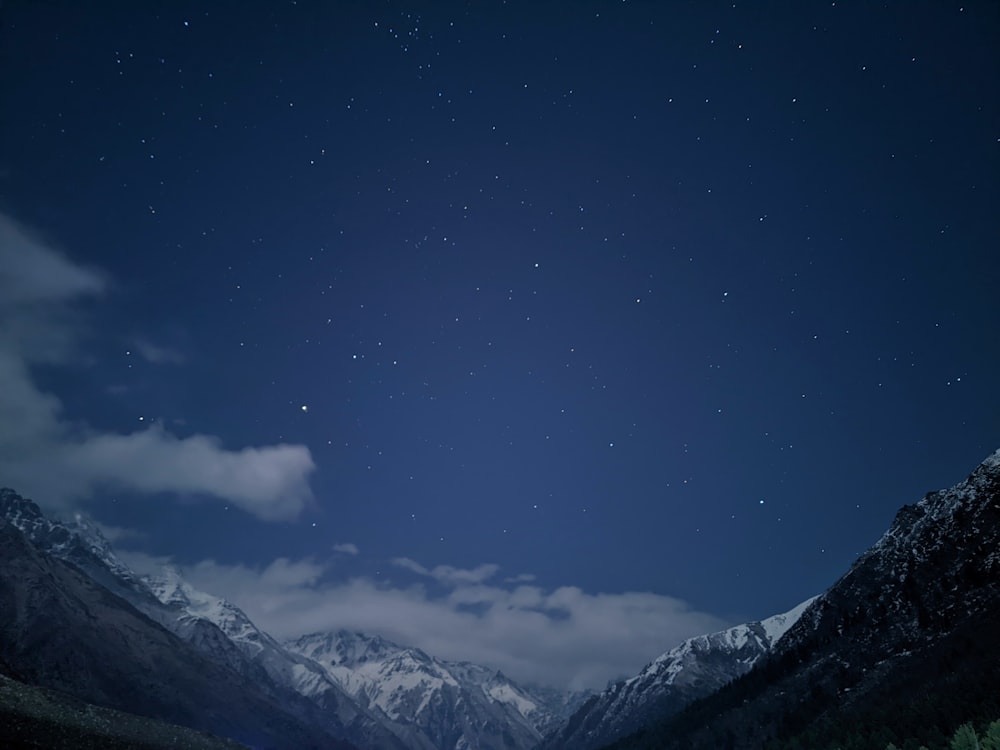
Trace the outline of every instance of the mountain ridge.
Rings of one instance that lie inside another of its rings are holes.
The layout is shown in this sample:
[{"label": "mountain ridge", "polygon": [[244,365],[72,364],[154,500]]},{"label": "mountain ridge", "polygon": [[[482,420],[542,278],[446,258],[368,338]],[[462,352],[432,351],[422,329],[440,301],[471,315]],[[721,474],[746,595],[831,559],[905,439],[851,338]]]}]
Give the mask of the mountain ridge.
[{"label": "mountain ridge", "polygon": [[[195,589],[176,569],[166,568],[158,575],[138,576],[117,557],[98,527],[77,515],[71,524],[46,519],[37,504],[7,488],[0,491],[0,515],[16,525],[38,551],[64,561],[217,664],[265,687],[271,698],[281,698],[299,718],[311,717],[329,733],[378,750],[434,750],[442,746],[496,748],[500,750],[527,750],[536,744],[544,731],[563,717],[568,699],[539,691],[534,697],[495,670],[465,662],[442,662],[417,649],[403,647],[373,636],[365,636],[367,645],[379,644],[384,656],[393,657],[397,678],[404,670],[415,682],[411,689],[426,692],[409,711],[372,698],[382,693],[371,676],[355,679],[342,669],[331,672],[257,628],[242,610],[225,599]],[[440,729],[450,721],[463,729],[454,736]],[[302,701],[310,702],[328,718],[321,722]],[[289,691],[297,697],[289,701]]]},{"label": "mountain ridge", "polygon": [[762,748],[830,748],[846,745],[884,748],[887,743],[941,744],[964,721],[989,721],[998,717],[1000,706],[994,698],[1000,690],[1000,590],[1000,450],[985,458],[967,477],[950,488],[927,493],[919,502],[901,507],[886,532],[819,597],[779,641],[774,652],[755,669],[662,722],[607,746],[619,750],[698,750],[721,747],[743,750]]},{"label": "mountain ridge", "polygon": [[[47,519],[34,502],[5,487],[0,490],[0,516],[21,527],[26,539],[41,553],[68,564],[75,570],[192,648],[202,658],[237,675],[254,686],[255,691],[274,704],[280,705],[291,720],[306,723],[330,738],[331,743],[341,742],[387,750],[404,750],[394,735],[358,708],[350,698],[334,684],[327,683],[321,700],[313,701],[301,695],[275,677],[273,665],[266,660],[254,658],[261,649],[248,648],[246,640],[234,639],[215,623],[204,617],[191,617],[179,607],[164,605],[145,581],[114,555],[113,550],[98,528],[91,524],[73,526]],[[232,622],[246,616],[229,604]],[[260,643],[274,642],[265,634],[261,634]]]},{"label": "mountain ridge", "polygon": [[401,646],[381,637],[342,630],[309,634],[285,641],[288,648],[317,662],[354,697],[363,705],[375,707],[391,720],[417,726],[434,747],[462,747],[461,736],[470,734],[469,729],[457,734],[454,727],[445,727],[436,721],[436,714],[446,713],[460,726],[480,726],[475,748],[533,748],[542,738],[543,729],[553,725],[558,719],[545,699],[514,683],[497,670],[471,663],[440,660],[417,648]]},{"label": "mountain ridge", "polygon": [[[1000,630],[1000,451],[995,451],[963,481],[900,508],[886,532],[827,590],[782,614],[692,638],[652,660],[642,671],[567,711],[574,699],[516,685],[497,670],[465,662],[448,662],[380,637],[342,630],[309,634],[280,642],[257,628],[242,610],[224,599],[196,590],[174,569],[157,576],[138,576],[120,561],[97,527],[78,516],[72,525],[47,520],[37,505],[8,489],[0,489],[0,612],[0,662],[6,672],[126,707],[137,696],[116,694],[113,686],[135,680],[137,667],[156,657],[164,664],[154,708],[166,718],[234,736],[247,728],[227,725],[223,709],[215,710],[211,727],[197,714],[220,696],[173,706],[165,705],[166,684],[188,685],[192,695],[206,695],[192,672],[209,673],[234,686],[231,703],[257,716],[276,715],[286,738],[269,727],[274,747],[326,747],[339,736],[372,750],[530,750],[591,750],[603,746],[627,750],[728,747],[737,750],[826,746],[827,734],[884,730],[894,712],[929,734],[931,707],[915,718],[912,706],[950,706],[957,717],[978,718],[983,695],[1000,695],[1000,641],[987,635]],[[130,623],[142,648],[127,639],[123,663],[101,656],[109,646],[97,637],[101,624]],[[970,707],[954,708],[955,695],[971,694]],[[50,663],[31,660],[43,642]],[[83,649],[69,648],[73,635],[82,639]]]},{"label": "mountain ridge", "polygon": [[761,620],[736,625],[721,631],[690,638],[651,661],[636,675],[613,685],[587,702],[557,731],[547,736],[541,747],[545,750],[589,750],[600,747],[651,722],[678,711],[697,698],[707,695],[748,671],[770,651],[818,597],[812,597],[786,612]]},{"label": "mountain ridge", "polygon": [[0,659],[20,677],[33,685],[59,690],[94,704],[167,721],[246,743],[281,748],[352,747],[302,722],[287,712],[251,680],[211,661],[130,604],[71,565],[36,548],[17,527],[0,518]]}]

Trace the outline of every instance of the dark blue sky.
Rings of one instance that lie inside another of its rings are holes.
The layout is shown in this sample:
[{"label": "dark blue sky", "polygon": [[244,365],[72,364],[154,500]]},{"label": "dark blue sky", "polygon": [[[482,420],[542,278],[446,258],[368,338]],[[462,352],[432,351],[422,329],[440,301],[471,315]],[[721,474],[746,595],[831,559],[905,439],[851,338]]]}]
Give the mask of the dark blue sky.
[{"label": "dark blue sky", "polygon": [[[826,588],[884,531],[899,506],[961,479],[1000,443],[1000,261],[1000,8],[995,3],[401,2],[79,3],[13,1],[0,8],[0,209],[7,224],[7,284],[78,278],[28,303],[2,307],[10,330],[36,330],[70,344],[49,358],[16,337],[4,339],[9,394],[25,391],[0,436],[0,478],[58,512],[80,507],[106,525],[136,557],[168,558],[260,618],[294,622],[233,572],[274,573],[274,560],[315,566],[316,576],[289,580],[328,603],[355,584],[388,597],[367,616],[302,619],[303,624],[364,627],[427,645],[438,621],[393,604],[420,599],[419,612],[483,618],[505,596],[540,596],[524,609],[563,627],[598,605],[619,608],[607,624],[641,621],[657,632],[661,597],[689,604],[620,665],[623,672],[710,623],[771,616]],[[625,592],[650,592],[653,614],[629,615]],[[505,665],[500,635],[489,649],[468,644],[465,654]],[[21,429],[45,412],[47,430]],[[600,682],[610,666],[576,682]],[[554,601],[572,586],[574,604]]]}]

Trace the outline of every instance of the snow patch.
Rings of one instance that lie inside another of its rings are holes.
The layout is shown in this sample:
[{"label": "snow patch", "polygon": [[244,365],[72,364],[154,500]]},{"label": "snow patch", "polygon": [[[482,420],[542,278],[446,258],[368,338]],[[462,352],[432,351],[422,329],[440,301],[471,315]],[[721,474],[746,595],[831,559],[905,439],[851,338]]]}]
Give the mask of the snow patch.
[{"label": "snow patch", "polygon": [[769,644],[772,648],[782,636],[798,621],[809,606],[819,597],[815,596],[801,603],[787,612],[767,618],[760,623],[768,638]]}]

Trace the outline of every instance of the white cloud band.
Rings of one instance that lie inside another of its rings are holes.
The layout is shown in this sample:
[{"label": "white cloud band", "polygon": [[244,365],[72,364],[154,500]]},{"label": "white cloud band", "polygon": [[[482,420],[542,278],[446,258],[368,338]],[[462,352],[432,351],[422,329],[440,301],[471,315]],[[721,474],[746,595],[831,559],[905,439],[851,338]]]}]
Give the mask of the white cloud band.
[{"label": "white cloud band", "polygon": [[[490,585],[483,582],[499,569],[493,564],[466,570],[445,566],[429,569],[412,560],[398,559],[395,565],[446,585],[445,594],[435,594],[419,583],[410,585],[366,577],[331,582],[327,567],[311,560],[294,561],[282,558],[263,568],[220,564],[210,560],[183,568],[183,574],[198,588],[229,599],[242,608],[259,627],[282,639],[312,632],[346,629],[378,634],[402,644],[416,646],[440,658],[473,661],[498,668],[516,679],[573,688],[601,688],[610,680],[637,673],[648,661],[690,636],[721,630],[729,624],[710,614],[693,610],[682,600],[651,593],[590,594],[570,585],[550,590],[531,585]],[[133,564],[141,564],[141,556],[127,558]]]}]

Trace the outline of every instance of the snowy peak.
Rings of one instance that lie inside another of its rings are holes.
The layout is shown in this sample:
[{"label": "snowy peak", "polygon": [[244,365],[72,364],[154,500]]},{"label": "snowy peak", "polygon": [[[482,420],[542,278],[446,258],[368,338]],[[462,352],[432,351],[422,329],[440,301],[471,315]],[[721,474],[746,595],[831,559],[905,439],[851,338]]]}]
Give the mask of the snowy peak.
[{"label": "snowy peak", "polygon": [[691,638],[656,659],[636,676],[624,682],[626,686],[637,685],[656,686],[660,688],[675,684],[690,683],[701,677],[702,667],[705,662],[715,660],[721,654],[748,670],[760,657],[769,652],[778,641],[802,615],[817,597],[813,597],[789,611],[760,621],[741,624],[720,632]]},{"label": "snowy peak", "polygon": [[0,488],[0,512],[5,518],[23,531],[22,526],[14,522],[18,519],[23,519],[21,523],[26,525],[33,522],[44,521],[44,517],[38,505],[31,500],[21,496],[11,488]]},{"label": "snowy peak", "polygon": [[35,547],[63,560],[69,561],[106,585],[110,576],[128,585],[135,585],[137,578],[133,571],[116,556],[110,544],[98,527],[80,514],[76,514],[73,522],[63,523],[46,518],[37,504],[8,488],[1,488],[0,493],[0,515],[21,531]]},{"label": "snowy peak", "polygon": [[760,622],[761,627],[765,631],[769,644],[773,648],[789,629],[799,621],[807,610],[820,596],[815,596],[803,602],[787,612],[770,617]]},{"label": "snowy peak", "polygon": [[315,633],[302,636],[289,642],[290,646],[301,652],[308,650],[316,658],[329,665],[353,668],[366,663],[383,660],[406,649],[379,636],[343,630],[327,633]]},{"label": "snowy peak", "polygon": [[678,711],[693,700],[709,694],[735,678],[747,672],[764,656],[770,653],[774,646],[814,602],[813,597],[789,611],[764,620],[741,624],[722,631],[689,639],[657,658],[635,676],[610,687],[575,713],[559,733],[548,737],[544,745],[547,749],[586,750],[602,746],[637,729],[653,719]]},{"label": "snowy peak", "polygon": [[17,528],[37,547],[51,553],[65,552],[75,546],[86,548],[80,542],[77,535],[73,534],[65,525],[50,520],[45,517],[36,503],[8,488],[1,488],[0,493],[0,515]]},{"label": "snowy peak", "polygon": [[161,602],[166,605],[179,608],[187,608],[193,605],[192,598],[198,598],[196,591],[182,578],[177,570],[171,567],[166,567],[160,576],[144,576],[143,579]]},{"label": "snowy peak", "polygon": [[380,637],[345,631],[315,633],[285,642],[286,647],[319,664],[330,678],[361,704],[378,711],[394,724],[400,737],[413,747],[444,748],[481,748],[485,750],[525,750],[535,746],[555,718],[545,699],[537,697],[496,670],[466,662],[451,662],[435,659],[419,649],[400,646]]},{"label": "snowy peak", "polygon": [[216,626],[252,657],[262,648],[261,641],[267,638],[238,607],[222,598],[211,595],[196,589],[183,579],[176,569],[167,567],[159,576],[144,576],[142,580],[162,604],[177,612],[183,620],[204,620]]},{"label": "snowy peak", "polygon": [[339,631],[332,633],[306,635],[284,644],[290,649],[311,659],[323,667],[329,676],[353,696],[368,705],[374,705],[392,719],[411,721],[426,708],[433,694],[439,693],[446,685],[456,689],[460,684],[443,663],[433,659],[419,649],[402,647],[380,637],[345,631]]},{"label": "snowy peak", "polygon": [[167,624],[180,637],[213,653],[218,660],[247,675],[255,675],[312,702],[325,711],[327,719],[335,733],[348,736],[360,745],[389,750],[399,750],[402,746],[390,730],[380,724],[378,718],[370,715],[360,706],[313,661],[282,646],[272,637],[258,628],[240,608],[227,600],[199,590],[186,581],[176,569],[167,567],[157,576],[148,576],[141,579],[163,606],[173,613],[173,620]]},{"label": "snowy peak", "polygon": [[0,491],[0,514],[22,531],[36,548],[75,565],[97,582],[127,600],[145,614],[176,634],[188,639],[193,621],[202,620],[218,626],[233,641],[238,637],[251,640],[259,632],[239,609],[226,601],[198,591],[185,582],[176,570],[166,568],[160,577],[140,577],[118,558],[109,542],[97,526],[80,514],[75,515],[73,521],[64,523],[47,519],[36,504],[8,488]]}]

